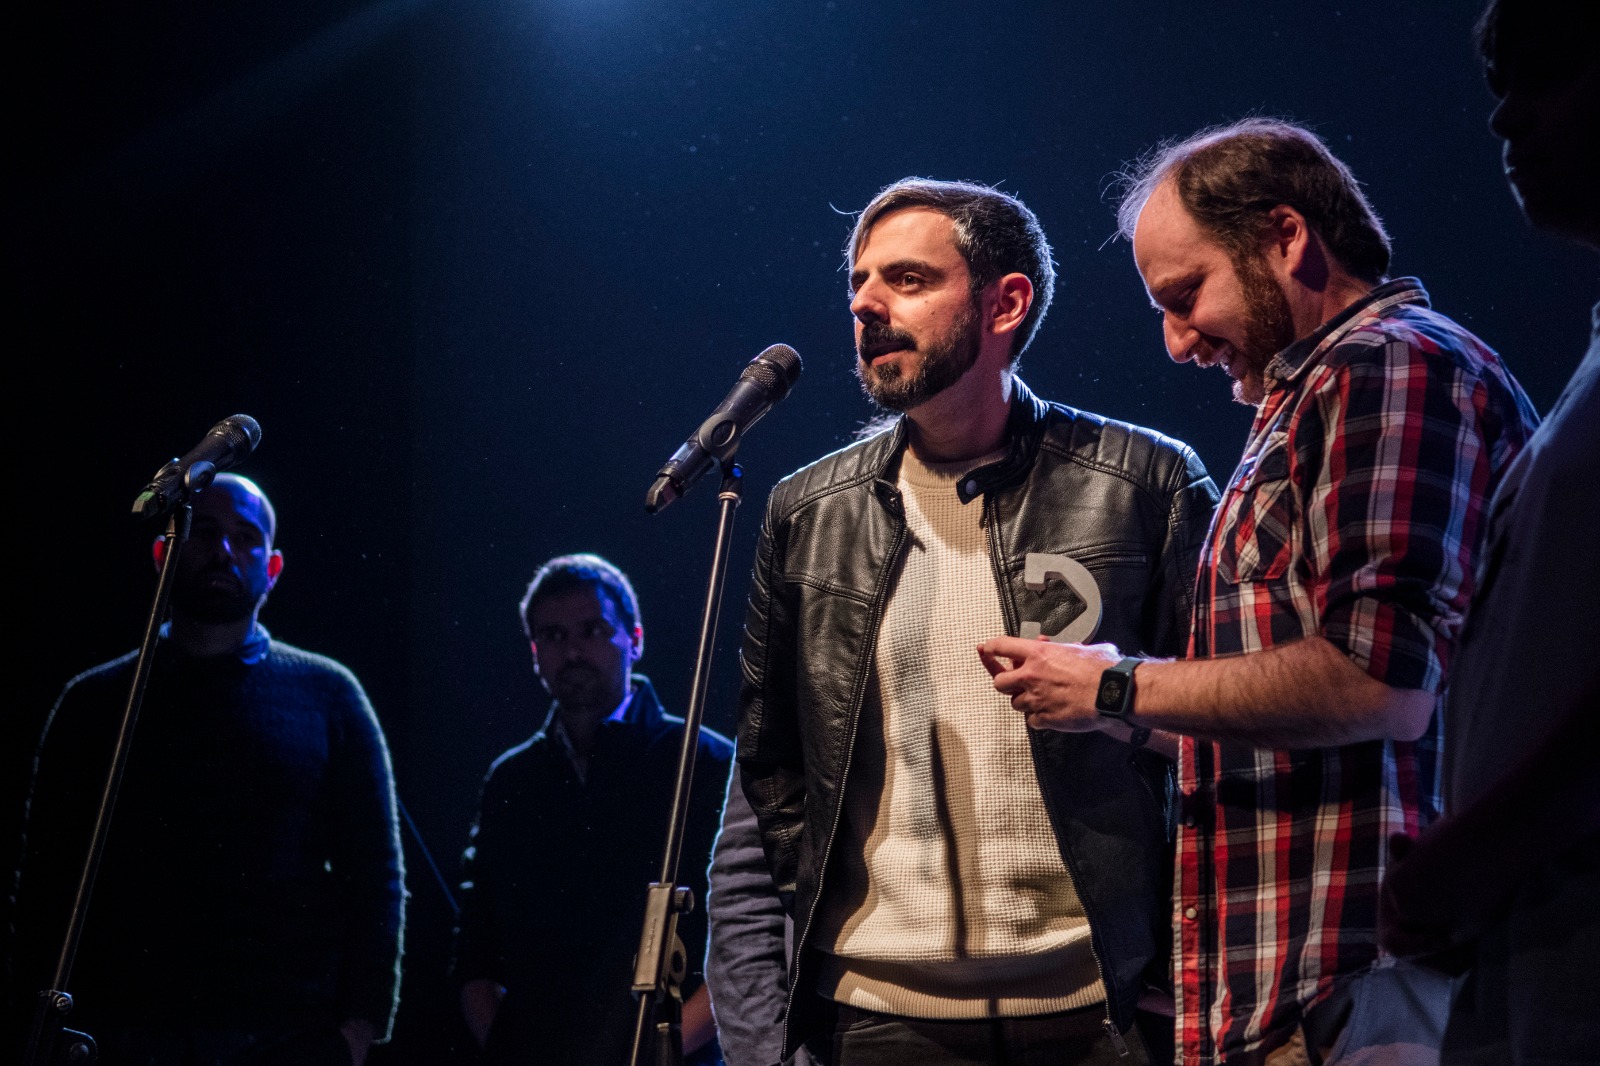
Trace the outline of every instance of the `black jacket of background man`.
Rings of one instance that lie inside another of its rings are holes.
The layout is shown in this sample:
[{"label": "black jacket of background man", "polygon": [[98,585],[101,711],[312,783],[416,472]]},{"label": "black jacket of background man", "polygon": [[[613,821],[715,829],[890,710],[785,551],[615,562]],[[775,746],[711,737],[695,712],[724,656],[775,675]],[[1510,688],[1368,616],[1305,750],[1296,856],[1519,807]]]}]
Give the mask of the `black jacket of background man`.
[{"label": "black jacket of background man", "polygon": [[[631,701],[623,717],[602,722],[585,781],[580,779],[555,732],[558,709],[536,736],[502,754],[489,769],[463,867],[462,908],[453,971],[460,982],[489,977],[508,989],[489,1034],[484,1063],[627,1063],[638,1007],[630,991],[648,887],[659,874],[686,721],[665,712],[648,678],[633,674]],[[690,887],[695,906],[677,922],[690,968],[681,988],[686,999],[700,986],[705,948],[707,869],[732,756],[731,742],[704,726],[698,733],[695,769],[684,818],[679,883]],[[718,1049],[714,1042],[687,1062],[714,1061]]]},{"label": "black jacket of background man", "polygon": [[[743,787],[755,809],[770,867],[798,928],[783,1053],[832,1030],[827,1004],[815,995],[809,937],[824,883],[858,724],[873,672],[878,631],[906,546],[906,526],[895,474],[907,434],[903,418],[893,428],[832,454],[780,481],[770,496],[758,547],[744,637],[738,754]],[[1030,552],[1066,555],[1090,570],[1103,596],[1103,619],[1092,640],[1113,642],[1128,654],[1181,655],[1188,631],[1198,556],[1218,493],[1192,448],[1152,431],[1040,400],[1017,380],[1004,458],[973,472],[957,487],[964,502],[981,501],[1007,633],[1018,636],[1023,622],[1039,622],[1045,634],[1061,633],[1086,605],[1067,585],[1052,580],[1039,592],[1025,586],[1023,565]],[[1063,856],[1085,909],[1108,997],[1107,1018],[1126,1031],[1144,979],[1167,983],[1171,883],[1171,766],[1163,757],[1098,733],[1034,731],[1029,734],[1042,795]]]}]

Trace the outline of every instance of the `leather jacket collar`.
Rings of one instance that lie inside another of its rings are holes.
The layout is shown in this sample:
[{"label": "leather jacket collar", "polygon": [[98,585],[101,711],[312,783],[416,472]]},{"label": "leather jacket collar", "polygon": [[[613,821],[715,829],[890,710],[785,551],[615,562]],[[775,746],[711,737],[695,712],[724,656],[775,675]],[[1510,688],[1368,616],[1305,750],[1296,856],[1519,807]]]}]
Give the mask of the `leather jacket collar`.
[{"label": "leather jacket collar", "polygon": [[[1049,408],[1047,404],[1036,396],[1019,377],[1012,375],[1013,393],[1006,429],[1007,449],[1003,458],[969,472],[957,485],[958,497],[964,505],[991,490],[1021,483],[1032,468],[1044,430]],[[867,465],[876,468],[875,488],[880,501],[898,497],[895,475],[907,438],[906,418],[902,415],[893,427],[879,438],[879,452],[871,457]]]}]

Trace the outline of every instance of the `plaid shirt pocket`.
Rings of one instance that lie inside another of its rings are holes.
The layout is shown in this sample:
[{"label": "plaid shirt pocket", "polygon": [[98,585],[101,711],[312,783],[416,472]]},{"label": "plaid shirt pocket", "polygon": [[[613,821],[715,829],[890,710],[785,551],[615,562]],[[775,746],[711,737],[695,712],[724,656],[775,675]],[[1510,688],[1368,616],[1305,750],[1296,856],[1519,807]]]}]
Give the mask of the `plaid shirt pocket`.
[{"label": "plaid shirt pocket", "polygon": [[1230,584],[1281,578],[1287,571],[1293,556],[1292,533],[1298,517],[1298,501],[1290,475],[1286,433],[1273,433],[1264,443],[1259,453],[1242,463],[1228,491],[1218,529],[1230,529],[1234,532],[1218,546],[1217,567],[1221,579]]}]

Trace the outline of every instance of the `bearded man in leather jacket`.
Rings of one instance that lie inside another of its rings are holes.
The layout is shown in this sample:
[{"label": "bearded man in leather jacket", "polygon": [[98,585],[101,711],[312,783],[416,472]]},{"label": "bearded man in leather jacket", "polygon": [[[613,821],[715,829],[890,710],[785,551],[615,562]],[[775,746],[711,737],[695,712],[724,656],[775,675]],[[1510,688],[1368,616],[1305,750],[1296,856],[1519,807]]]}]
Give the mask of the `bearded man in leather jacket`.
[{"label": "bearded man in leather jacket", "polygon": [[785,478],[770,495],[758,549],[743,646],[738,765],[778,890],[796,924],[783,1055],[802,1045],[832,1064],[1021,1061],[1037,1054],[1068,1063],[1155,1061],[1149,1043],[1170,1047],[1170,1018],[1146,1011],[1170,985],[1171,765],[1137,731],[1073,734],[1034,730],[993,688],[976,648],[993,631],[1060,641],[1107,640],[1157,656],[1182,653],[1198,557],[1218,493],[1192,448],[1158,433],[1036,398],[1016,375],[1017,361],[1043,318],[1055,284],[1048,243],[1031,210],[990,186],[908,178],[884,189],[860,215],[847,248],[860,381],[871,400],[896,417],[878,432]]}]

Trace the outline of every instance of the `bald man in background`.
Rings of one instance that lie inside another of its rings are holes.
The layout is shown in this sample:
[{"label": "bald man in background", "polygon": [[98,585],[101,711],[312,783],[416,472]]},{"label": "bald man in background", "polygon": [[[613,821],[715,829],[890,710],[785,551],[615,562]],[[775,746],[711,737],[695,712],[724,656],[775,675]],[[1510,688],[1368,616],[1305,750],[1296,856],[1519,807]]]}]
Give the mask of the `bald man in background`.
[{"label": "bald man in background", "polygon": [[[97,1039],[101,1063],[149,1066],[361,1066],[371,1046],[388,1038],[397,1004],[405,893],[392,770],[383,732],[359,681],[343,664],[273,639],[257,617],[284,570],[274,507],[254,480],[225,473],[194,497],[191,532],[176,561],[169,622],[161,630],[68,990],[77,1001],[67,1024]],[[138,659],[132,652],[71,679],[51,712],[36,757],[14,910],[18,1015],[33,1009],[31,996],[50,984]]]}]

